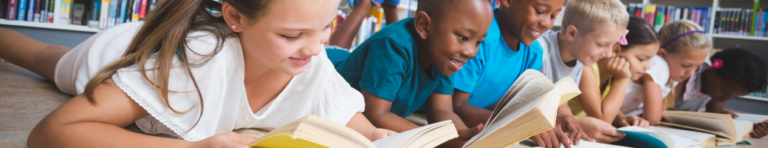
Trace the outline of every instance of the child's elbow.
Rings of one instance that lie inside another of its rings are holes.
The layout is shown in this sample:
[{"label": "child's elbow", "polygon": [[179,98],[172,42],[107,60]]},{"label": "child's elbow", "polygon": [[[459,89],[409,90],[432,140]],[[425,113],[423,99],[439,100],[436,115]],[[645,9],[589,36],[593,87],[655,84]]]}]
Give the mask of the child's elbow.
[{"label": "child's elbow", "polygon": [[48,140],[46,140],[46,135],[50,135],[45,133],[47,126],[42,122],[40,122],[30,133],[27,140],[27,145],[29,148],[44,147],[48,147],[46,146],[45,145],[46,141],[50,141]]}]

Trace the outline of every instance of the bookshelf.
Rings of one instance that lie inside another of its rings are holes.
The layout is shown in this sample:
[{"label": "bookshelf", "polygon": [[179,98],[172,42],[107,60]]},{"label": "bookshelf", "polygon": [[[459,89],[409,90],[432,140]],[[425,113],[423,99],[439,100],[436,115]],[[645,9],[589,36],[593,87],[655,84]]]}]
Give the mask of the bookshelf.
[{"label": "bookshelf", "polygon": [[710,35],[714,38],[713,39],[723,38],[721,39],[733,39],[744,40],[761,41],[768,41],[768,37],[762,37],[744,36],[736,35],[718,34],[712,34]]},{"label": "bookshelf", "polygon": [[34,28],[47,29],[60,30],[67,31],[86,32],[95,33],[99,31],[101,29],[95,28],[91,28],[87,26],[78,25],[58,24],[48,23],[32,22],[24,21],[10,20],[0,19],[0,25],[13,26],[25,27]]}]

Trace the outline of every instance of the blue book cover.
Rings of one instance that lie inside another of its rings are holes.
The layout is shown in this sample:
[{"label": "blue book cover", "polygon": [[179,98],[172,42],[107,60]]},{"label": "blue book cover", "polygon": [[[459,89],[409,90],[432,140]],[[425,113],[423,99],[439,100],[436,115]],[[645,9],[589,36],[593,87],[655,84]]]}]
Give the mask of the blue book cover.
[{"label": "blue book cover", "polygon": [[625,133],[626,135],[625,137],[618,141],[611,144],[633,147],[646,148],[668,148],[668,146],[661,140],[649,134],[645,133],[638,132],[632,131],[620,131]]},{"label": "blue book cover", "polygon": [[27,1],[31,1],[29,0],[19,0],[17,5],[18,7],[17,20],[21,20],[22,21],[26,20],[26,14],[27,10],[26,9],[27,5]]},{"label": "blue book cover", "polygon": [[27,9],[26,16],[26,21],[34,21],[35,1],[36,0],[26,0],[28,1],[28,5],[26,9]]},{"label": "blue book cover", "polygon": [[764,12],[763,16],[764,20],[763,18],[764,23],[763,28],[763,37],[768,37],[768,9],[764,9],[763,14]]},{"label": "blue book cover", "polygon": [[118,13],[119,13],[119,17],[116,24],[120,24],[125,23],[126,14],[127,10],[128,0],[120,0],[120,9]]},{"label": "blue book cover", "polygon": [[118,1],[116,0],[113,0],[109,1],[109,10],[108,23],[108,27],[114,26],[116,22],[117,11]]}]

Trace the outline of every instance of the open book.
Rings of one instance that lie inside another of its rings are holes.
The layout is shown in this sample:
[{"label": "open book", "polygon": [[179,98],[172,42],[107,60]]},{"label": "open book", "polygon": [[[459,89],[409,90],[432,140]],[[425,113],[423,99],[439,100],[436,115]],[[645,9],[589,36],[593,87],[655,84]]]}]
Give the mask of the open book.
[{"label": "open book", "polygon": [[276,129],[270,132],[258,139],[249,146],[254,147],[349,147],[372,148],[378,147],[383,148],[414,147],[434,147],[458,136],[456,129],[451,120],[442,121],[394,135],[372,142],[368,138],[349,128],[316,116],[310,114],[310,116],[294,121],[282,127]]},{"label": "open book", "polygon": [[751,131],[753,124],[752,122],[732,119],[731,115],[726,114],[698,112],[680,111],[665,111],[662,116],[668,120],[667,122],[661,122],[660,125],[691,130],[718,135],[716,146],[724,146],[735,145],[736,143],[743,142],[750,144],[750,142],[743,137]]},{"label": "open book", "polygon": [[566,101],[580,94],[578,87],[570,77],[563,78],[555,85],[544,75],[538,71],[534,70],[526,70],[515,82],[506,93],[499,101],[490,118],[485,124],[485,128],[466,143],[464,147],[476,148],[499,147],[505,147],[515,144],[532,136],[550,129],[554,127],[557,109],[562,99]]},{"label": "open book", "polygon": [[714,146],[715,136],[711,134],[669,128],[661,127],[655,127],[645,128],[634,126],[628,126],[617,129],[626,133],[626,137],[617,142],[623,145],[635,147],[660,147],[677,148],[700,147]]}]

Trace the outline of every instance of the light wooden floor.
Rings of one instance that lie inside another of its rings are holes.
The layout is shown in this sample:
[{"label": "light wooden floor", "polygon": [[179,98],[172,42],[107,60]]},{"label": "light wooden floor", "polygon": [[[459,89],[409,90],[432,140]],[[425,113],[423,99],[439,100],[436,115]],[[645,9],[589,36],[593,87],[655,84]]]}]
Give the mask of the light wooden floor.
[{"label": "light wooden floor", "polygon": [[62,93],[58,90],[55,84],[32,72],[7,62],[0,62],[0,147],[26,147],[27,138],[30,132],[39,121],[53,110],[71,98],[73,96]]}]

